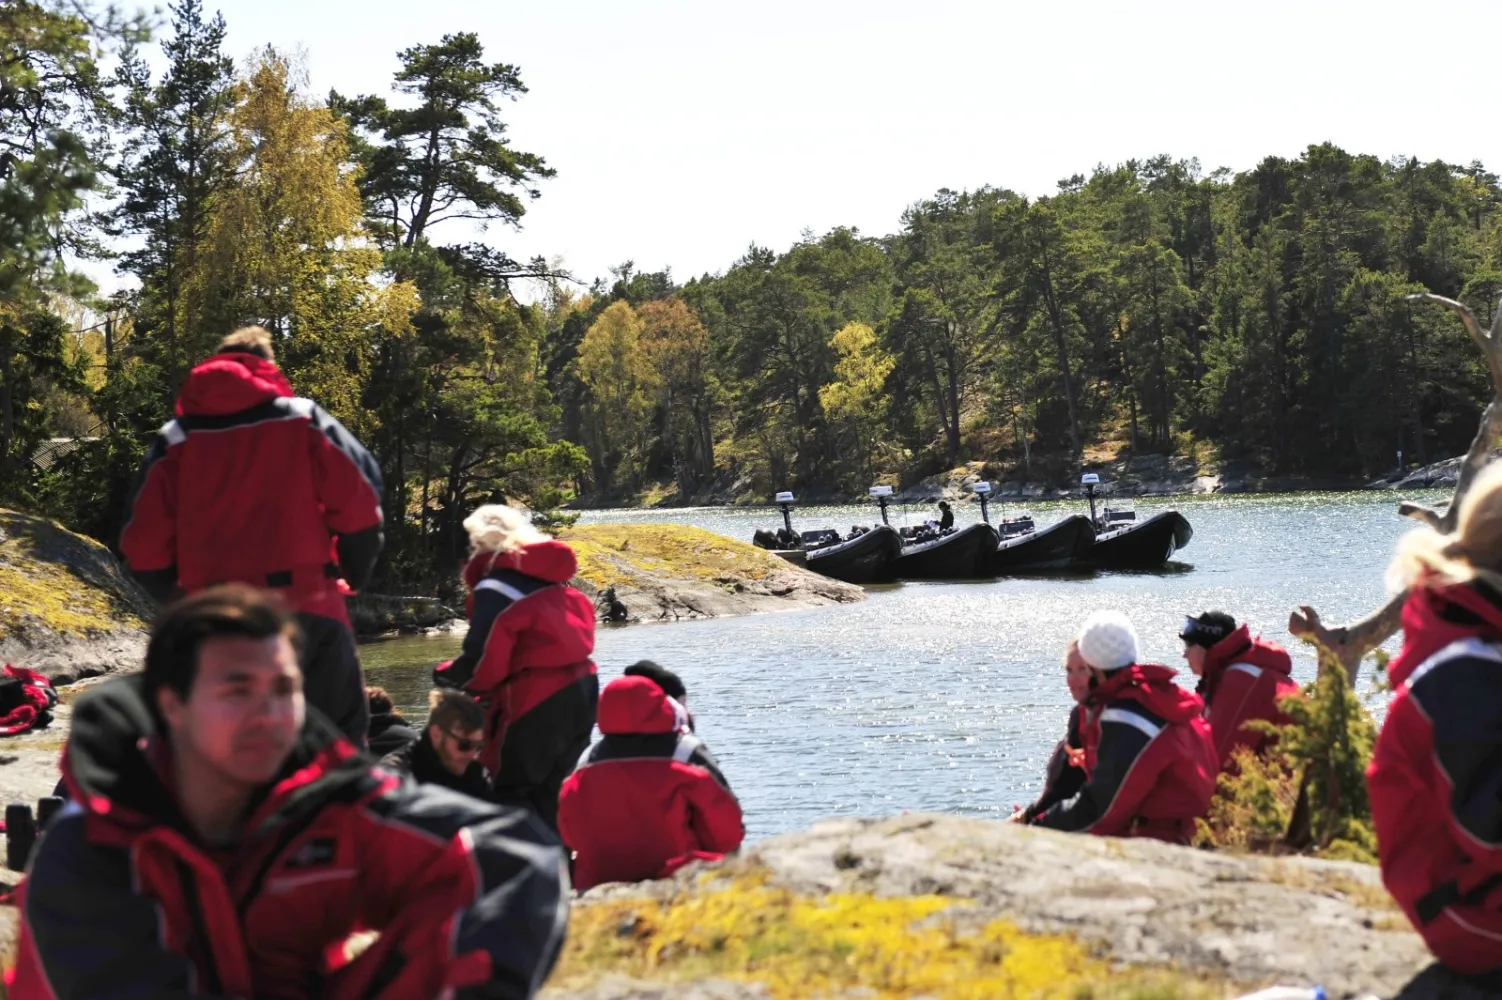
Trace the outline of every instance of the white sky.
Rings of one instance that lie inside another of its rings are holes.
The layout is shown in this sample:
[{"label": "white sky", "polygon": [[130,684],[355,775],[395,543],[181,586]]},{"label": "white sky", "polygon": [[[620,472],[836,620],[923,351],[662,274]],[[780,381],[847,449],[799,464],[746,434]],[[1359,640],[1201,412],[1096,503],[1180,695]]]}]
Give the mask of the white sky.
[{"label": "white sky", "polygon": [[[752,242],[784,250],[806,227],[820,233],[842,223],[873,235],[894,231],[904,206],[943,187],[1005,186],[1029,195],[1050,194],[1060,177],[1159,152],[1243,171],[1268,154],[1296,156],[1309,144],[1329,140],[1355,152],[1502,165],[1495,41],[1502,26],[1502,5],[1489,0],[1247,2],[1140,0],[1133,2],[794,2],[510,0],[220,0],[237,59],[264,43],[305,51],[314,93],[386,93],[399,49],[466,29],[480,33],[488,60],[517,63],[530,93],[506,110],[515,146],[543,155],[559,173],[529,210],[520,233],[494,228],[486,238],[518,258],[559,255],[585,281],[630,258],[641,271],[670,267],[678,280],[727,267]],[[468,235],[458,227],[435,235],[457,240]]]}]

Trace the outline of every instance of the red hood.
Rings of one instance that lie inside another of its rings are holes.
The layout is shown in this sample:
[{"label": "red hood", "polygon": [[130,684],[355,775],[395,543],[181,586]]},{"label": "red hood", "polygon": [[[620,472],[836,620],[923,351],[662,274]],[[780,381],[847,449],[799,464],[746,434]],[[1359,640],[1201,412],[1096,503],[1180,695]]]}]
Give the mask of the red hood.
[{"label": "red hood", "polygon": [[1149,664],[1137,664],[1113,672],[1091,695],[1090,702],[1100,706],[1117,699],[1128,699],[1136,701],[1168,723],[1182,723],[1201,716],[1205,703],[1200,696],[1181,687],[1173,681],[1176,671],[1164,666]]},{"label": "red hood", "polygon": [[1471,637],[1502,639],[1502,608],[1471,584],[1428,587],[1419,584],[1410,592],[1402,613],[1404,644],[1400,654],[1389,663],[1389,680],[1394,688],[1401,687],[1419,664],[1452,642]]},{"label": "red hood", "polygon": [[1204,673],[1196,690],[1207,703],[1212,699],[1226,668],[1233,663],[1245,663],[1291,677],[1292,663],[1290,655],[1283,647],[1259,637],[1252,638],[1247,625],[1243,624],[1226,638],[1208,649],[1205,661]]},{"label": "red hood", "polygon": [[687,727],[687,716],[681,706],[667,696],[655,682],[644,676],[623,676],[609,683],[600,694],[597,720],[601,733],[607,735],[678,733]]},{"label": "red hood", "polygon": [[471,590],[492,571],[500,569],[511,569],[531,577],[555,583],[565,583],[572,579],[577,570],[577,559],[573,550],[565,543],[552,539],[528,545],[516,552],[503,554],[483,552],[472,557],[466,566],[463,575],[467,588]]},{"label": "red hood", "polygon": [[253,355],[235,352],[215,355],[193,369],[185,380],[176,405],[176,412],[178,416],[194,415],[209,416],[239,413],[279,397],[290,397],[294,394],[288,381],[274,363]]}]

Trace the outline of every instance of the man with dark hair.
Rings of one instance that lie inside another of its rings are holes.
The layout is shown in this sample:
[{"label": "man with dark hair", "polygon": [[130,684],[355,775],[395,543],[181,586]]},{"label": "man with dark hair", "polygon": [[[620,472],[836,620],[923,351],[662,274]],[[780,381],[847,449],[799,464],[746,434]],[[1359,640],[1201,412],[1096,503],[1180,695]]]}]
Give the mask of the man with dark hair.
[{"label": "man with dark hair", "polygon": [[164,425],[143,463],[128,507],[120,547],[133,574],[158,601],[233,580],[279,591],[295,610],[305,640],[300,659],[306,685],[305,696],[357,744],[364,743],[368,721],[366,696],[344,595],[365,585],[382,547],[382,479],[375,460],[339,422],[309,399],[297,398],[275,362],[270,333],[250,326],[226,336],[217,353],[191,371],[177,401],[177,417]]},{"label": "man with dark hair", "polygon": [[1242,748],[1261,755],[1276,739],[1271,735],[1247,726],[1255,719],[1283,726],[1291,721],[1279,707],[1279,699],[1299,692],[1299,686],[1291,677],[1292,659],[1282,647],[1259,637],[1252,637],[1246,624],[1239,625],[1231,615],[1220,611],[1208,611],[1196,617],[1187,617],[1179,636],[1184,644],[1184,657],[1193,673],[1200,678],[1196,691],[1206,703],[1205,718],[1210,725],[1221,770],[1231,766],[1233,755]]},{"label": "man with dark hair", "polygon": [[478,759],[484,744],[485,712],[481,705],[462,691],[454,689],[434,689],[429,696],[430,713],[424,735],[382,759],[383,768],[410,775],[419,783],[439,785],[477,798],[489,800],[491,795],[490,777]]},{"label": "man with dark hair", "polygon": [[[241,584],[210,588],[165,610],[153,630],[144,673],[103,683],[79,698],[62,764],[73,802],[51,821],[36,849],[21,900],[22,933],[10,996],[14,1000],[79,1000],[105,996],[382,998],[529,998],[538,990],[556,958],[566,924],[568,887],[560,853],[550,833],[530,814],[407,783],[373,766],[303,699],[296,655],[297,625],[269,597]],[[347,955],[352,934],[378,931],[377,942],[352,962]]]}]

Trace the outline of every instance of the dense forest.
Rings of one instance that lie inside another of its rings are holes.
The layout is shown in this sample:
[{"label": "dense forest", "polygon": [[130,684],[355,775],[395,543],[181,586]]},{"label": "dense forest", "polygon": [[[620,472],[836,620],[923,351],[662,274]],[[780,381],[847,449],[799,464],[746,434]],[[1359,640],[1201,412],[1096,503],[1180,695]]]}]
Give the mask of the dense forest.
[{"label": "dense forest", "polygon": [[[138,461],[171,410],[179,380],[229,329],[255,322],[270,329],[294,387],[324,404],[371,447],[387,476],[385,586],[428,587],[451,575],[465,513],[477,503],[502,498],[550,511],[574,496],[615,501],[860,490],[879,478],[903,483],[980,459],[1002,478],[1054,477],[1092,462],[1167,451],[1285,474],[1367,476],[1464,451],[1490,389],[1483,361],[1451,316],[1404,300],[1423,287],[1490,313],[1502,288],[1502,185],[1481,166],[1376,158],[1318,144],[1296,159],[1269,157],[1243,174],[1164,156],[1094,169],[1032,199],[1004,188],[937,192],[910,205],[896,234],[806,233],[786,250],[752,246],[722,271],[684,282],[625,263],[589,285],[547,260],[517,261],[498,248],[554,173],[544,157],[512,146],[501,111],[527,91],[517,66],[489,61],[477,34],[455,34],[402,51],[387,95],[310,94],[297,61],[267,47],[239,64],[224,52],[225,23],[196,0],[177,0],[161,25],[94,10],[80,0],[10,0],[0,7],[0,503],[43,512],[112,542]],[[80,259],[111,259],[132,290],[104,297],[75,271]],[[458,220],[492,225],[490,243],[450,242]]]}]

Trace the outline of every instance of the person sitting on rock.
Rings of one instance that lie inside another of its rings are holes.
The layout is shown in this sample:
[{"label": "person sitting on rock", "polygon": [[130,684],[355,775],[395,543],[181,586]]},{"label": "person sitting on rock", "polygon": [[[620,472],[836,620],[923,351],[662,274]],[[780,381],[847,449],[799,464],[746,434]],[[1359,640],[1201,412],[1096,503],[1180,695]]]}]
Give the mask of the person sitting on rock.
[{"label": "person sitting on rock", "polygon": [[1078,793],[1088,778],[1085,770],[1084,727],[1085,704],[1090,694],[1091,669],[1080,654],[1077,640],[1072,640],[1066,649],[1064,661],[1066,684],[1075,704],[1070,712],[1065,738],[1057,744],[1046,768],[1044,789],[1032,805],[1018,811],[1012,818],[1017,822],[1031,823],[1055,805],[1068,800]]},{"label": "person sitting on rock", "polygon": [[1196,691],[1206,703],[1206,714],[1222,771],[1231,766],[1233,754],[1242,749],[1261,755],[1275,740],[1274,736],[1246,725],[1258,720],[1281,726],[1289,724],[1290,720],[1278,705],[1281,698],[1299,693],[1299,686],[1291,677],[1292,661],[1287,651],[1275,643],[1250,635],[1249,628],[1224,612],[1211,611],[1186,619],[1179,637],[1184,642],[1184,656],[1192,673],[1200,678]]},{"label": "person sitting on rock", "polygon": [[378,759],[404,748],[418,739],[417,734],[409,727],[405,718],[396,708],[389,694],[380,686],[368,686],[367,691],[367,701],[370,714],[370,722],[367,734],[369,753]]},{"label": "person sitting on rock", "polygon": [[559,790],[592,735],[599,693],[596,667],[591,658],[595,640],[595,611],[589,598],[568,584],[578,570],[575,553],[569,546],[540,532],[523,513],[505,505],[482,505],[463,522],[471,543],[471,556],[463,571],[470,627],[460,656],[435,668],[435,680],[440,686],[461,688],[481,702],[487,713],[481,762],[493,776],[495,801],[528,806],[555,830]]},{"label": "person sitting on rock", "polygon": [[485,714],[479,704],[462,692],[451,689],[434,689],[429,696],[429,717],[423,735],[383,757],[381,763],[385,769],[410,776],[420,784],[434,784],[480,799],[491,798],[490,778],[479,761],[484,736]]},{"label": "person sitting on rock", "polygon": [[[77,701],[62,762],[73,803],[52,819],[37,846],[20,900],[21,936],[8,993],[11,1000],[91,1000],[102,997],[321,997],[327,1000],[531,997],[548,974],[564,937],[568,903],[562,853],[547,830],[528,811],[499,807],[413,784],[381,771],[304,699],[297,659],[298,626],[274,599],[243,584],[205,589],[163,611],[152,630],[143,673],[105,681]],[[351,962],[344,946],[357,931],[378,933],[375,943]]]},{"label": "person sitting on rock", "polygon": [[1138,637],[1128,618],[1118,612],[1100,611],[1088,616],[1078,638],[1079,653],[1092,672],[1084,729],[1085,767],[1089,777],[1076,796],[1055,804],[1033,821],[1037,826],[1109,836],[1145,836],[1183,845],[1191,842],[1197,820],[1207,814],[1219,769],[1209,725],[1203,718],[1203,699],[1173,682],[1175,672],[1167,667],[1138,663]]},{"label": "person sitting on rock", "polygon": [[1492,463],[1478,475],[1459,505],[1457,531],[1448,537],[1425,527],[1404,537],[1389,573],[1390,585],[1409,592],[1402,614],[1405,643],[1386,671],[1393,693],[1367,775],[1383,883],[1439,961],[1452,972],[1483,979],[1482,985],[1502,992],[1502,463]]},{"label": "person sitting on rock", "polygon": [[941,500],[938,505],[941,515],[938,524],[938,531],[941,533],[949,531],[953,529],[955,521],[953,512],[949,503]]},{"label": "person sitting on rock", "polygon": [[559,827],[565,846],[574,853],[575,886],[582,891],[604,882],[631,882],[665,877],[693,860],[718,860],[739,848],[744,836],[742,810],[715,760],[703,743],[690,733],[687,711],[647,675],[619,677],[606,686],[600,698],[599,725],[603,737],[580,758],[577,770],[565,782],[560,796]]},{"label": "person sitting on rock", "polygon": [[296,397],[276,362],[270,333],[261,327],[246,327],[224,338],[217,353],[193,369],[184,381],[173,420],[164,425],[142,463],[125,514],[119,546],[132,574],[160,602],[178,592],[193,593],[215,583],[235,581],[278,591],[296,611],[305,642],[301,652],[307,699],[358,745],[369,727],[366,695],[345,595],[363,587],[383,546],[382,479],[376,460],[337,420],[309,399]]},{"label": "person sitting on rock", "polygon": [[623,672],[623,676],[644,676],[651,680],[671,698],[684,708],[687,717],[689,730],[694,732],[695,724],[693,713],[689,708],[686,687],[679,675],[650,660],[642,660],[627,666]]}]

